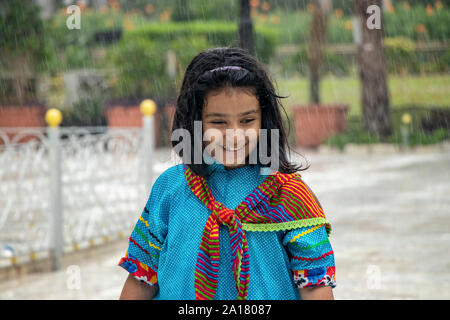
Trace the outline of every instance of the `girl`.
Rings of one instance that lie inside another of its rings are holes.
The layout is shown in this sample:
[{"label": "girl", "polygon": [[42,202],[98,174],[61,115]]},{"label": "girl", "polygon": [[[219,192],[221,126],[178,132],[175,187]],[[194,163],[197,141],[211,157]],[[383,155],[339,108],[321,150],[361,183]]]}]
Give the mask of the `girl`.
[{"label": "girl", "polygon": [[[185,147],[176,151],[184,162],[168,169],[157,178],[153,186],[147,203],[131,235],[127,252],[118,264],[130,273],[123,287],[120,299],[167,299],[176,300],[199,299],[278,299],[333,299],[332,289],[335,285],[334,254],[327,236],[331,229],[318,200],[296,172],[303,169],[289,162],[286,154],[287,142],[280,112],[281,104],[268,75],[261,63],[241,48],[216,48],[199,53],[187,67],[178,100],[172,131],[183,129],[190,133],[191,139],[184,137],[182,142],[173,143],[175,149],[183,142]],[[250,161],[258,148],[263,146],[261,135],[262,129],[278,132],[277,138],[266,141],[269,161]],[[230,130],[259,132],[255,135],[227,134]],[[201,120],[202,130],[200,136],[194,132],[196,122]],[[216,133],[213,139],[204,139],[211,130]],[[202,156],[198,159],[198,150]]]}]

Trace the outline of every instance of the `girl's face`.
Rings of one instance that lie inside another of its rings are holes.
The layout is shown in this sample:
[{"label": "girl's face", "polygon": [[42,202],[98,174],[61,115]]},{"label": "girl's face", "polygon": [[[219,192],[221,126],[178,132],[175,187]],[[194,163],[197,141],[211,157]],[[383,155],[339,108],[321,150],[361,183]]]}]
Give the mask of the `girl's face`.
[{"label": "girl's face", "polygon": [[252,92],[252,88],[246,88],[226,87],[209,92],[206,97],[205,105],[202,112],[202,123],[204,139],[204,143],[206,150],[210,155],[223,164],[226,169],[230,169],[245,166],[246,159],[251,152],[256,147],[259,136],[259,131],[261,127],[261,110],[258,99]]}]

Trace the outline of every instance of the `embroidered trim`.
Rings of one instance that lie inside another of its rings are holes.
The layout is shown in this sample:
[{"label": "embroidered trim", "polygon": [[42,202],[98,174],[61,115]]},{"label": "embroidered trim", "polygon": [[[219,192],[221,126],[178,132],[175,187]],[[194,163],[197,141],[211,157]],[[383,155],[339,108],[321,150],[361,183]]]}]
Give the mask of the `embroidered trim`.
[{"label": "embroidered trim", "polygon": [[143,220],[142,216],[138,219],[140,220],[148,227],[149,227],[149,223],[144,219]]},{"label": "embroidered trim", "polygon": [[[257,224],[247,223],[242,223],[242,227],[244,231],[263,232],[269,232],[285,230],[290,230],[302,227],[306,227],[310,226],[327,224],[330,225],[327,219],[321,218],[312,218],[305,220],[300,220],[278,223]],[[327,231],[327,235],[332,231],[331,227]]]},{"label": "embroidered trim", "polygon": [[309,246],[303,247],[300,246],[296,243],[295,242],[291,244],[294,245],[297,249],[304,250],[311,250],[323,244],[328,243],[329,243],[329,239],[328,238]]},{"label": "embroidered trim", "polygon": [[118,265],[126,270],[134,277],[138,280],[146,283],[151,286],[158,285],[157,274],[154,270],[130,255],[127,252],[126,256],[121,258]]},{"label": "embroidered trim", "polygon": [[296,260],[305,261],[314,261],[322,259],[334,253],[333,252],[332,250],[318,257],[314,258],[310,258],[297,256],[293,255],[292,258]]},{"label": "embroidered trim", "polygon": [[299,234],[298,234],[291,239],[290,241],[291,243],[298,239],[299,238],[308,234],[320,228],[321,226],[322,225],[317,225],[313,227]]},{"label": "embroidered trim", "polygon": [[151,247],[152,247],[160,251],[162,249],[158,247],[150,242],[149,240],[137,226],[136,226],[134,230],[135,231],[146,241],[147,241],[150,246]]},{"label": "embroidered trim", "polygon": [[323,267],[311,269],[301,270],[293,270],[293,277],[295,286],[300,289],[309,287],[318,286],[330,286],[334,289],[336,287],[335,274],[335,266],[331,266],[329,267]]}]

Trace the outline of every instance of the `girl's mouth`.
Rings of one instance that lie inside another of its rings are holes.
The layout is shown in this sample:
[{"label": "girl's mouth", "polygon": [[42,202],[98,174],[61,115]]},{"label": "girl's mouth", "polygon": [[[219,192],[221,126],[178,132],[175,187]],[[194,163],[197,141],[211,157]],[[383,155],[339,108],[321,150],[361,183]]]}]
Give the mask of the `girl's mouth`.
[{"label": "girl's mouth", "polygon": [[246,147],[248,145],[246,144],[241,147],[239,148],[234,148],[226,147],[222,146],[222,147],[225,151],[232,152],[236,152]]}]

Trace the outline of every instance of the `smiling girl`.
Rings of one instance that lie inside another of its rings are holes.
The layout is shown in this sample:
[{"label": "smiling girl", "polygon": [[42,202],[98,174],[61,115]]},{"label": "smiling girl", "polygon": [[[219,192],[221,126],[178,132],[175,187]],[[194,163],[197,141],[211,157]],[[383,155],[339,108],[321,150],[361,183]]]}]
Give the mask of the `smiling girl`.
[{"label": "smiling girl", "polygon": [[[192,138],[172,143],[183,162],[164,171],[154,183],[147,203],[131,235],[127,252],[118,264],[130,273],[122,290],[121,299],[170,299],[174,300],[209,299],[269,300],[274,299],[333,299],[332,289],[335,285],[335,271],[334,254],[328,237],[331,227],[316,197],[303,181],[298,171],[305,170],[289,161],[286,152],[288,146],[280,112],[281,104],[268,75],[261,63],[241,48],[217,48],[200,52],[187,67],[178,100],[172,130],[186,130]],[[277,133],[264,141],[261,134],[264,130]],[[201,135],[195,134],[195,123],[200,123],[202,127]],[[261,148],[266,153],[264,162],[259,156]],[[180,143],[184,143],[183,148],[176,148]]]}]

